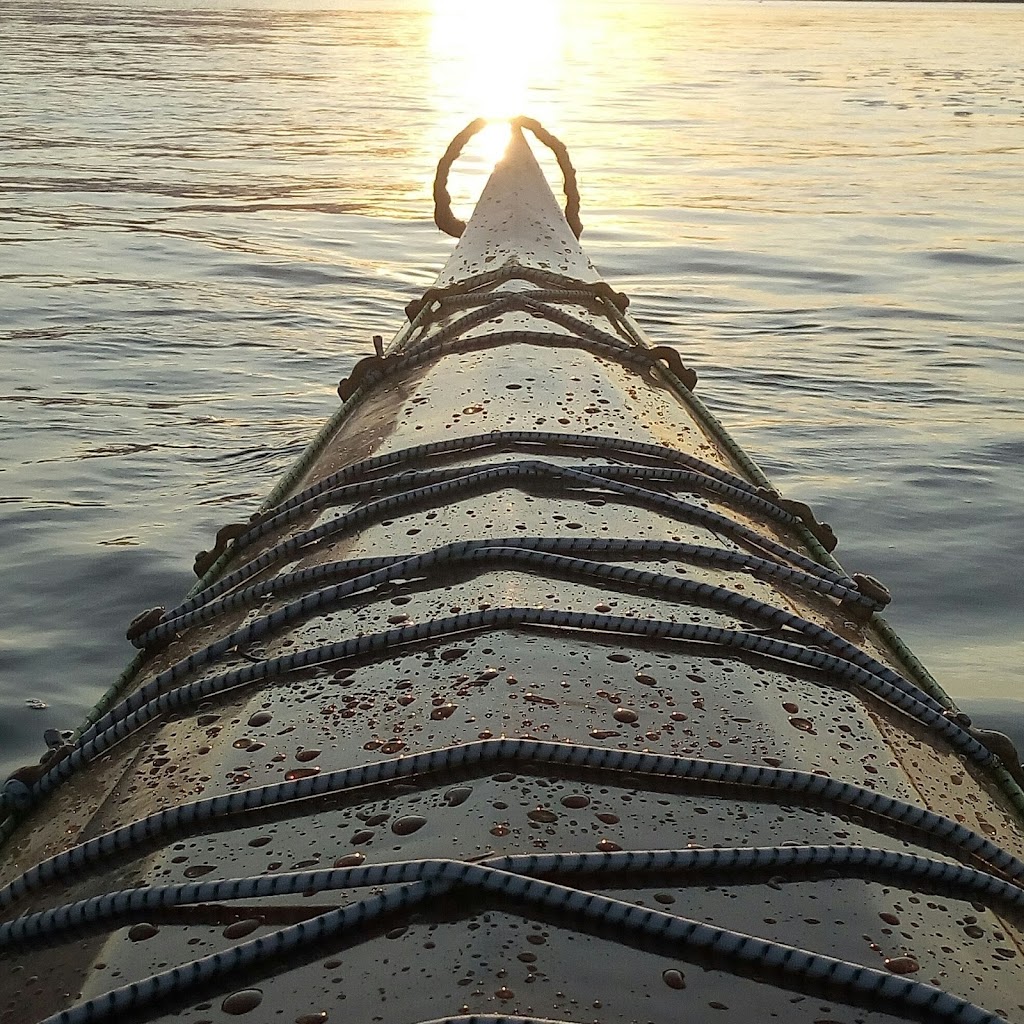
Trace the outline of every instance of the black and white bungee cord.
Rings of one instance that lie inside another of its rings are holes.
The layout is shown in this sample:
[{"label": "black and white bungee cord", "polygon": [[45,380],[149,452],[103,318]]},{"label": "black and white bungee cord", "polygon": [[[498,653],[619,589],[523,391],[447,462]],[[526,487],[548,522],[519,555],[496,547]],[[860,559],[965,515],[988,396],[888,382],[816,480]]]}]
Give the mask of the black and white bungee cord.
[{"label": "black and white bungee cord", "polygon": [[[928,694],[834,634],[803,619],[727,589],[538,550],[522,550],[518,545],[505,549],[476,546],[459,551],[446,547],[313,592],[247,625],[162,672],[85,730],[71,751],[29,785],[17,778],[9,780],[0,796],[0,809],[28,806],[108,748],[163,712],[239,685],[314,664],[441,636],[446,632],[520,624],[548,625],[709,642],[796,661],[866,688],[947,737],[955,747],[980,764],[990,764],[994,756],[958,724],[943,715],[943,708]],[[335,644],[274,659],[169,691],[165,688],[229,650],[251,642],[351,594],[440,565],[459,562],[518,561],[543,570],[576,572],[619,583],[650,587],[666,595],[698,601],[754,618],[771,628],[789,627],[840,656],[832,659],[779,640],[743,640],[739,631],[666,631],[664,625],[641,619],[640,624],[572,612],[538,617],[531,610],[497,609],[486,615],[436,620],[377,635],[376,642]],[[490,485],[543,477],[612,490],[737,537],[792,563],[778,566],[785,573],[804,572],[848,593],[856,583],[718,513],[637,486],[566,467],[533,461],[501,464],[367,503],[332,521],[294,535],[163,616],[168,624],[200,609],[270,565],[312,543],[388,514],[398,505],[437,498],[449,489],[480,482]],[[735,556],[755,560],[759,568],[771,561],[737,552]]]},{"label": "black and white bungee cord", "polygon": [[850,783],[809,772],[758,765],[628,751],[576,744],[516,739],[497,739],[472,742],[220,795],[170,807],[96,837],[40,862],[0,889],[0,907],[9,906],[23,896],[109,856],[192,826],[283,803],[432,773],[491,767],[501,762],[635,773],[713,785],[740,786],[776,796],[797,796],[847,812],[864,811],[896,825],[912,829],[922,842],[954,847],[964,856],[973,856],[1013,881],[1024,879],[1024,862],[986,837],[926,808]]},{"label": "black and white bungee cord", "polygon": [[[838,635],[803,618],[725,588],[636,569],[519,548],[475,547],[463,552],[428,552],[315,592],[252,621],[160,674],[98,721],[81,738],[83,746],[165,692],[167,686],[232,649],[250,644],[293,622],[323,610],[347,596],[398,579],[410,579],[440,564],[449,568],[462,564],[480,563],[487,568],[503,564],[546,570],[655,589],[664,596],[681,598],[722,610],[732,611],[767,628],[787,628],[838,657],[832,661],[814,656],[812,667],[828,672],[845,672],[845,681],[859,684],[949,738],[957,746],[987,764],[992,755],[956,723],[943,716],[943,708],[925,692]],[[791,660],[808,658],[804,650],[780,639],[760,652]],[[68,774],[75,766],[66,760],[57,769]],[[844,660],[865,671],[851,675]],[[428,623],[418,623],[416,629],[425,630]],[[609,628],[615,620],[606,617]]]},{"label": "black and white bungee cord", "polygon": [[105,1020],[127,1011],[145,1008],[160,1000],[292,952],[334,939],[398,909],[406,911],[459,889],[497,894],[517,907],[553,910],[578,921],[613,928],[617,942],[655,938],[662,950],[684,956],[715,957],[716,963],[738,973],[770,971],[782,986],[796,990],[824,986],[836,1000],[883,1005],[887,1012],[953,1024],[999,1024],[1001,1018],[959,997],[922,982],[811,951],[632,904],[485,865],[453,861],[426,861],[348,869],[369,879],[363,884],[391,884],[395,888],[125,985],[49,1017],[43,1024],[80,1024]]},{"label": "black and white bungee cord", "polygon": [[[259,618],[158,675],[87,729],[67,755],[29,785],[14,777],[0,795],[0,810],[26,807],[113,745],[165,712],[243,684],[341,658],[377,653],[461,631],[522,625],[554,626],[712,643],[809,665],[837,680],[861,686],[947,738],[956,749],[983,766],[994,761],[991,752],[948,716],[934,698],[838,636],[797,616],[723,588],[629,568],[569,557],[550,551],[476,544],[461,548],[453,546],[409,558],[316,591]],[[586,575],[617,584],[648,587],[668,597],[687,599],[743,615],[770,629],[788,628],[833,653],[827,654],[787,642],[743,632],[578,613],[550,613],[527,609],[499,609],[429,622],[287,655],[168,690],[168,686],[228,651],[250,643],[350,595],[439,566],[459,563],[522,563],[529,568]],[[462,475],[418,487],[370,503],[288,539],[164,616],[166,626],[204,607],[263,568],[320,539],[389,514],[397,506],[436,499],[454,488],[543,478],[616,492],[733,536],[790,563],[777,562],[773,574],[805,574],[845,593],[856,592],[853,581],[718,513],[614,478],[617,472],[605,474],[529,460],[461,471]],[[696,460],[700,468],[680,471],[696,474],[745,502],[751,486],[735,477],[727,482],[702,474],[708,465]],[[289,518],[331,494],[321,486],[319,493],[293,503],[283,514]],[[402,464],[406,452],[364,461],[360,472],[372,472],[385,463]],[[735,551],[728,557],[744,559],[744,568],[764,569],[773,561]],[[501,436],[477,435],[481,443],[520,443],[524,434],[510,432]],[[647,457],[672,452],[659,446],[613,442],[619,447],[631,447]],[[587,436],[551,434],[561,442],[595,444]],[[270,516],[257,530],[279,525],[277,516]],[[438,445],[426,445],[421,450],[437,451]],[[345,486],[364,488],[366,481]]]},{"label": "black and white bungee cord", "polygon": [[[185,707],[240,686],[318,665],[356,657],[393,655],[401,646],[478,630],[533,626],[591,630],[650,639],[698,642],[779,659],[811,668],[833,679],[868,690],[942,735],[967,757],[984,766],[992,762],[994,755],[955,721],[944,716],[931,698],[898,675],[899,685],[831,653],[759,634],[698,624],[545,609],[505,607],[450,616],[278,656],[166,690],[165,686],[208,660],[199,652],[159,676],[91,726],[68,756],[59,761],[31,786],[8,783],[3,794],[9,807],[26,808],[105,751],[162,714]],[[726,591],[745,614],[793,627],[802,624],[819,643],[833,634],[791,614]],[[721,589],[673,577],[664,577],[676,589],[692,588],[712,593]],[[242,627],[231,646],[265,633],[265,627]],[[610,576],[618,572],[636,574],[640,571],[593,562],[594,570]],[[512,550],[509,557],[541,556],[549,560],[560,557]],[[296,601],[294,615],[309,613]],[[846,642],[835,636],[835,644],[841,649]],[[219,649],[228,643],[228,637],[214,645]],[[861,651],[860,660],[872,661]]]},{"label": "black and white bungee cord", "polygon": [[[756,872],[772,872],[772,883],[828,871],[828,877],[855,877],[891,884],[913,885],[915,892],[956,889],[959,897],[997,908],[1019,910],[1024,907],[1024,889],[988,873],[959,864],[891,850],[858,846],[798,846],[697,848],[680,850],[639,850],[602,853],[588,852],[496,856],[476,862],[481,866],[535,878],[565,877],[591,880],[591,885],[613,884],[601,876],[628,876],[632,885],[652,885],[669,873],[685,886],[710,874],[729,878],[732,885],[757,882]],[[112,892],[16,918],[0,925],[0,949],[31,941],[58,941],[77,928],[107,922],[123,923],[149,911],[214,902],[256,899],[380,885],[398,881],[430,881],[443,866],[460,862],[436,858],[353,867],[280,872],[242,878],[135,888]]]},{"label": "black and white bungee cord", "polygon": [[[556,553],[521,544],[488,543],[465,543],[393,560],[381,567],[307,594],[263,616],[257,617],[218,641],[189,656],[162,673],[126,700],[125,705],[130,711],[162,691],[165,686],[235,648],[242,647],[355,594],[400,580],[409,581],[437,568],[516,566],[526,569],[539,569],[624,587],[641,587],[656,591],[660,597],[672,598],[734,613],[765,628],[780,629],[784,627],[866,669],[941,714],[942,706],[918,687],[859,648],[829,630],[792,613],[727,588],[675,576]],[[94,730],[113,719],[108,717],[95,724]]]},{"label": "black and white bungee cord", "polygon": [[[519,460],[426,470],[414,470],[343,485],[323,491],[282,511],[271,511],[250,529],[233,541],[232,554],[236,555],[264,536],[282,529],[301,518],[335,505],[353,503],[368,494],[377,496],[391,492],[415,490],[437,483],[449,483],[465,477],[472,477],[483,469],[536,466],[539,460]],[[628,466],[593,466],[582,464],[557,467],[567,472],[582,473],[595,478],[594,487],[600,486],[599,480],[620,480],[628,483],[639,480],[650,480],[660,485],[690,491],[709,491],[739,506],[790,526],[796,521],[794,516],[766,498],[693,470],[672,467]]]},{"label": "black and white bungee cord", "polygon": [[724,515],[680,499],[616,480],[592,476],[588,473],[539,461],[528,461],[475,468],[466,475],[371,501],[334,519],[288,537],[168,612],[167,617],[177,616],[193,609],[244,583],[258,573],[309,546],[390,516],[407,507],[458,499],[461,493],[477,489],[491,490],[514,484],[526,485],[533,481],[557,482],[614,492],[666,513],[679,520],[696,524],[754,547],[760,553],[766,552],[808,572],[852,590],[858,589],[855,581]]},{"label": "black and white bungee cord", "polygon": [[[542,551],[562,555],[601,555],[613,558],[673,559],[699,565],[747,572],[760,579],[848,602],[866,609],[875,608],[875,603],[859,592],[772,560],[734,550],[676,541],[593,537],[514,537],[462,541],[443,546],[421,556],[434,555],[442,565],[447,558],[457,559],[476,550],[518,549]],[[255,605],[267,597],[316,583],[350,579],[404,562],[416,556],[407,554],[367,557],[322,563],[278,575],[229,593],[174,618],[166,618],[157,625],[134,636],[131,642],[140,649],[156,644],[192,626],[210,621],[221,614]]]},{"label": "black and white bungee cord", "polygon": [[714,464],[669,447],[617,437],[566,432],[523,430],[519,431],[496,431],[455,437],[395,450],[352,463],[323,478],[289,498],[273,506],[272,513],[285,511],[322,493],[382,471],[394,469],[406,465],[418,465],[427,460],[448,455],[460,455],[482,450],[504,451],[525,448],[553,448],[582,449],[616,457],[634,455],[682,467],[720,481],[737,489],[755,493],[757,488],[746,480]]}]

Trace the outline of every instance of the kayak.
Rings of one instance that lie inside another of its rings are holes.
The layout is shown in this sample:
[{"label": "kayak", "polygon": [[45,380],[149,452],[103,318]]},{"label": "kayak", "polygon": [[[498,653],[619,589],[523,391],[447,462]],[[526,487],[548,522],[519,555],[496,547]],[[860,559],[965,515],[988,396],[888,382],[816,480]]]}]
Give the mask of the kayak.
[{"label": "kayak", "polygon": [[569,206],[561,211],[523,131],[556,144],[536,123],[520,118],[467,226],[451,217],[443,178],[459,147],[446,154],[435,189],[441,224],[461,237],[433,287],[407,308],[409,323],[386,347],[380,338],[339,387],[340,408],[249,522],[227,525],[197,561],[198,586],[176,607],[142,613],[128,629],[138,655],[75,734],[48,734],[44,757],[11,776],[0,799],[0,1024],[126,1020],[388,1021],[757,1022],[1024,1021],[1024,806],[1019,759],[1006,737],[974,727],[883,619],[887,588],[834,560],[835,536],[802,501],[780,495],[698,398],[699,379],[678,348],[653,344],[580,247],[574,173],[560,147]]}]

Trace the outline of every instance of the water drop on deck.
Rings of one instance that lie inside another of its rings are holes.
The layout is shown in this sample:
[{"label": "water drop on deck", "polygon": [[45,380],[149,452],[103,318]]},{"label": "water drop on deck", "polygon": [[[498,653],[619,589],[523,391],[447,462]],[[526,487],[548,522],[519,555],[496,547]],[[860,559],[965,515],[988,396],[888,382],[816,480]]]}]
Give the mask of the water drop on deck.
[{"label": "water drop on deck", "polygon": [[590,798],[584,795],[569,795],[561,799],[562,805],[568,808],[575,809],[581,809],[587,807],[590,803]]},{"label": "water drop on deck", "polygon": [[222,933],[225,938],[232,939],[236,939],[244,937],[257,929],[261,923],[258,919],[247,919],[235,922],[225,927]]},{"label": "water drop on deck", "polygon": [[247,1013],[256,1008],[262,1002],[263,996],[261,991],[257,989],[246,989],[233,993],[225,998],[220,1007],[226,1014],[239,1015]]},{"label": "water drop on deck", "polygon": [[392,823],[391,829],[393,833],[404,836],[414,833],[426,824],[427,820],[425,817],[417,815],[407,815],[398,819]]},{"label": "water drop on deck", "polygon": [[907,956],[897,956],[899,957],[886,958],[884,962],[886,968],[892,973],[902,975],[913,973],[920,969],[920,965],[913,957]]}]

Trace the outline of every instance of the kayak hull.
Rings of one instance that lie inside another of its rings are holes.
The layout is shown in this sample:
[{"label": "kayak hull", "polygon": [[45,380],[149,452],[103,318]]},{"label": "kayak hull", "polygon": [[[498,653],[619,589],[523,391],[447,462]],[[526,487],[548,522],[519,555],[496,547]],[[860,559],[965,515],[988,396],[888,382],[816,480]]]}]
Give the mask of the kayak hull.
[{"label": "kayak hull", "polygon": [[[564,222],[525,142],[517,133],[437,286],[389,348],[354,371],[340,412],[253,523],[238,529],[190,599],[140,635],[144,665],[117,700],[137,699],[136,720],[101,718],[92,731],[123,729],[50,788],[0,853],[0,885],[57,856],[52,873],[11,896],[6,915],[30,914],[123,890],[247,880],[118,914],[103,904],[73,932],[55,930],[0,951],[29,986],[0,1007],[0,1022],[32,1021],[203,961],[194,980],[168,980],[161,998],[117,997],[142,1019],[216,1020],[240,1014],[301,1022],[351,1017],[409,1023],[477,1014],[572,1020],[888,1021],[912,1016],[873,975],[936,986],[1008,1020],[1024,1019],[1022,914],[1013,893],[982,894],[966,876],[921,878],[912,858],[1012,876],[1024,842],[1013,784],[959,726],[909,714],[906,692],[949,705],[877,616],[870,584],[853,581],[822,550],[829,533],[804,509],[775,495],[687,388],[682,366],[653,350],[635,321],[615,303]],[[997,843],[1009,860],[965,844],[966,833]],[[909,681],[902,697],[885,689],[888,673]],[[944,835],[926,814],[960,825]],[[872,667],[858,675],[854,647]]]}]

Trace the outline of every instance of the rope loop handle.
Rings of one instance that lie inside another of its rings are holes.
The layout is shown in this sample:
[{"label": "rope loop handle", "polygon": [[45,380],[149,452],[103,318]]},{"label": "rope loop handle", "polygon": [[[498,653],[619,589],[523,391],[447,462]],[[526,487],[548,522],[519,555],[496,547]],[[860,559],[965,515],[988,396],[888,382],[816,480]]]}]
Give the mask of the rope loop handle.
[{"label": "rope loop handle", "polygon": [[[455,136],[439,161],[433,185],[434,209],[434,220],[439,229],[456,238],[461,237],[467,224],[455,216],[451,207],[451,198],[447,188],[448,176],[451,167],[468,141],[488,124],[487,119],[479,118],[474,120]],[[510,120],[512,131],[527,129],[532,132],[539,141],[553,151],[563,175],[563,188],[566,198],[565,217],[576,238],[580,237],[583,227],[579,217],[580,200],[575,169],[570,160],[567,148],[558,138],[546,130],[536,119],[520,116]]]}]

